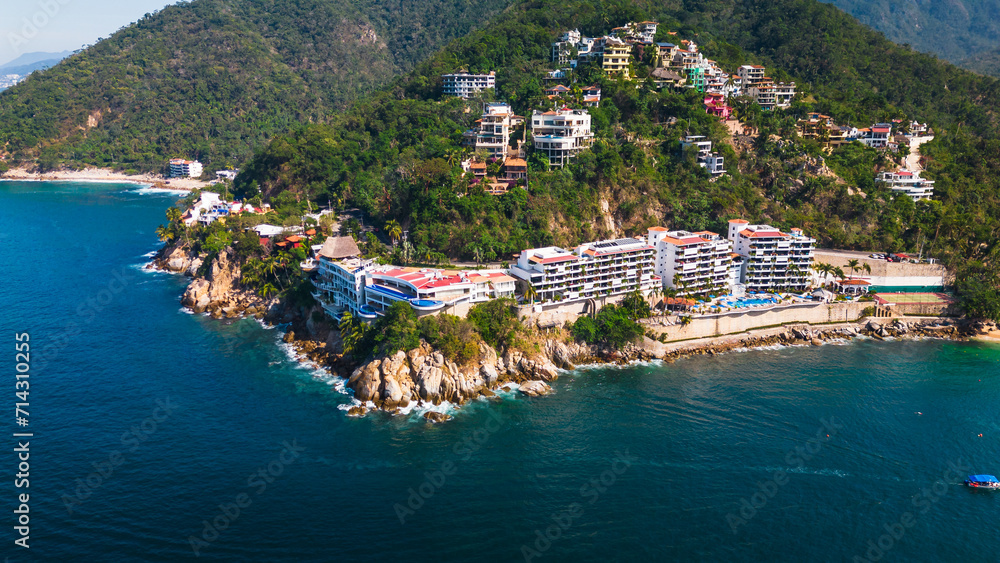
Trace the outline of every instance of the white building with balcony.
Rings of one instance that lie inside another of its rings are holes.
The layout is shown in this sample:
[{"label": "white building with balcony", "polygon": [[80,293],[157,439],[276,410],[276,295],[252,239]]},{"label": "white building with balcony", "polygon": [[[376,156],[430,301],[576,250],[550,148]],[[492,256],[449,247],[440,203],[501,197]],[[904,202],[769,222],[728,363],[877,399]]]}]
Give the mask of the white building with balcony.
[{"label": "white building with balcony", "polygon": [[397,302],[407,302],[418,315],[445,311],[463,316],[472,304],[503,297],[513,297],[516,287],[516,279],[499,270],[455,271],[376,264],[372,261],[361,258],[351,237],[330,237],[317,255],[319,259],[318,275],[314,283],[317,289],[313,295],[328,314],[337,319],[345,311],[367,320],[376,318]]},{"label": "white building with balcony", "polygon": [[926,200],[932,198],[934,181],[925,179],[920,177],[920,173],[902,169],[897,171],[887,171],[883,172],[876,178],[876,182],[883,183],[892,190],[898,192],[903,193],[911,198],[915,201]]},{"label": "white building with balcony", "polygon": [[696,135],[688,135],[680,140],[682,150],[686,150],[689,147],[695,147],[697,151],[697,163],[708,170],[713,176],[721,174],[725,172],[724,165],[724,157],[717,153],[712,153],[712,142],[704,136]]},{"label": "white building with balcony", "polygon": [[443,80],[443,91],[445,95],[457,96],[466,99],[487,89],[495,89],[496,83],[495,71],[487,74],[472,74],[464,73],[447,74],[442,76]]},{"label": "white building with balcony", "polygon": [[892,135],[892,125],[888,123],[878,123],[869,128],[863,128],[858,130],[858,136],[857,140],[866,145],[873,148],[886,148]]},{"label": "white building with balcony", "polygon": [[734,252],[743,257],[743,266],[741,272],[741,281],[749,291],[762,291],[769,292],[781,290],[802,291],[808,287],[815,243],[814,239],[805,236],[800,229],[794,228],[787,234],[769,225],[751,225],[747,221],[738,219],[729,221],[728,237],[733,243]]},{"label": "white building with balcony", "polygon": [[521,251],[517,265],[509,270],[510,275],[532,287],[542,303],[572,301],[619,296],[638,290],[645,294],[660,284],[660,278],[654,272],[655,250],[642,239],[626,238],[622,239],[600,241],[581,245],[573,252],[557,247],[548,247]]},{"label": "white building with balcony", "polygon": [[585,110],[564,108],[560,110],[541,112],[537,110],[533,110],[531,126],[533,146],[535,150],[542,152],[548,159],[550,166],[564,166],[570,159],[574,158],[583,150],[590,146],[593,140],[593,134],[591,130],[591,115]]},{"label": "white building with balcony", "polygon": [[655,272],[661,278],[663,287],[677,289],[684,296],[706,295],[710,293],[723,291],[731,293],[733,284],[730,279],[730,273],[732,262],[732,242],[715,233],[708,231],[693,233],[681,230],[669,231],[663,227],[651,227],[648,232],[648,244],[655,249]]},{"label": "white building with balcony", "polygon": [[476,121],[476,127],[464,133],[463,144],[470,147],[474,150],[484,150],[492,157],[504,158],[507,154],[509,145],[511,130],[523,122],[523,118],[515,115],[509,105],[502,103],[490,103],[485,105],[481,118]]},{"label": "white building with balcony", "polygon": [[170,177],[175,178],[196,178],[201,176],[203,172],[203,165],[198,161],[191,161],[183,159],[170,159],[169,166]]}]

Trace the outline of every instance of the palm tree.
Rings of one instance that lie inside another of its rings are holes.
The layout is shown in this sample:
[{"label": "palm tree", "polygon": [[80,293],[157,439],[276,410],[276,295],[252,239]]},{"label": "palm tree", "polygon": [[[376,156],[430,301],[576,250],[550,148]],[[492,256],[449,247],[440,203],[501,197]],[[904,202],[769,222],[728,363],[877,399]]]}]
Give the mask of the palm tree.
[{"label": "palm tree", "polygon": [[181,221],[182,215],[180,209],[176,207],[171,207],[166,210],[166,216],[167,220],[171,223],[176,223]]},{"label": "palm tree", "polygon": [[538,298],[538,293],[532,285],[528,285],[524,293],[524,297],[529,301],[529,304],[533,304],[534,300]]},{"label": "palm tree", "polygon": [[402,231],[401,227],[397,221],[393,219],[389,221],[385,224],[385,229],[387,233],[390,237],[392,241],[394,246],[402,235]]},{"label": "palm tree", "polygon": [[483,249],[479,246],[475,247],[473,252],[474,258],[478,268],[481,264],[483,260],[484,254]]},{"label": "palm tree", "polygon": [[861,270],[870,276],[872,271],[871,267],[867,262],[863,264],[862,263]]},{"label": "palm tree", "polygon": [[268,282],[261,286],[258,290],[258,294],[263,298],[267,298],[277,293],[278,291],[274,285]]},{"label": "palm tree", "polygon": [[832,270],[832,275],[833,273],[834,277],[842,280],[845,276],[844,271],[839,267],[834,267]]},{"label": "palm tree", "polygon": [[160,241],[169,243],[173,241],[176,236],[174,231],[168,226],[161,225],[156,228],[155,232],[157,236]]},{"label": "palm tree", "polygon": [[852,280],[853,278],[853,274],[855,274],[859,268],[859,260],[855,259],[852,259],[847,262],[847,266],[852,272]]}]

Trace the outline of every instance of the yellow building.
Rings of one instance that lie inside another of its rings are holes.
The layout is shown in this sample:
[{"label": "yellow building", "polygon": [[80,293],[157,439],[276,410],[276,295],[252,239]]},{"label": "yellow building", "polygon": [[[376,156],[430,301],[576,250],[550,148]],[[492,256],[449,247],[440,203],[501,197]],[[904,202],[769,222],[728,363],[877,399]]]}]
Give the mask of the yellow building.
[{"label": "yellow building", "polygon": [[611,38],[607,38],[604,47],[602,61],[602,68],[607,76],[614,76],[618,75],[623,76],[626,80],[630,80],[630,73],[629,68],[631,56],[631,46],[625,42]]}]

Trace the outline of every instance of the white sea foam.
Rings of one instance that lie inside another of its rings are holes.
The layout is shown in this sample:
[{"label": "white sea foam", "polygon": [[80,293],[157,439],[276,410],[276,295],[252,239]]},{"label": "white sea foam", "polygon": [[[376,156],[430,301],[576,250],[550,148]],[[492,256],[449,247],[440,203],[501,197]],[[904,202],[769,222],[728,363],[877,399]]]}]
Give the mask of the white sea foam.
[{"label": "white sea foam", "polygon": [[155,187],[151,184],[145,184],[140,187],[129,189],[128,192],[144,195],[170,195],[185,196],[189,194],[190,190],[185,190]]}]

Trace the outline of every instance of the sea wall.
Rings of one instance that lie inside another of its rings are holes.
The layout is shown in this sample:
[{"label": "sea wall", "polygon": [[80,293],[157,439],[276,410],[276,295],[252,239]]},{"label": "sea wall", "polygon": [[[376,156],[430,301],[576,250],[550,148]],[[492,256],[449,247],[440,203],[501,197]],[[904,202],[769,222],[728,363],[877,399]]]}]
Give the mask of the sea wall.
[{"label": "sea wall", "polygon": [[855,258],[862,264],[868,264],[871,269],[871,273],[858,273],[863,279],[870,280],[874,285],[883,286],[940,286],[949,284],[953,281],[945,266],[938,264],[918,264],[895,262],[845,254],[838,252],[827,252],[817,249],[814,253],[814,259],[816,263],[823,262],[842,269],[848,275],[852,275],[847,265],[850,259]]},{"label": "sea wall", "polygon": [[715,337],[745,332],[754,329],[791,324],[807,324],[814,325],[857,321],[866,306],[872,306],[871,302],[836,302],[832,303],[809,303],[782,305],[769,308],[755,309],[693,317],[688,325],[677,324],[670,326],[659,324],[650,324],[645,327],[658,335],[666,335],[667,342],[671,341]]}]

